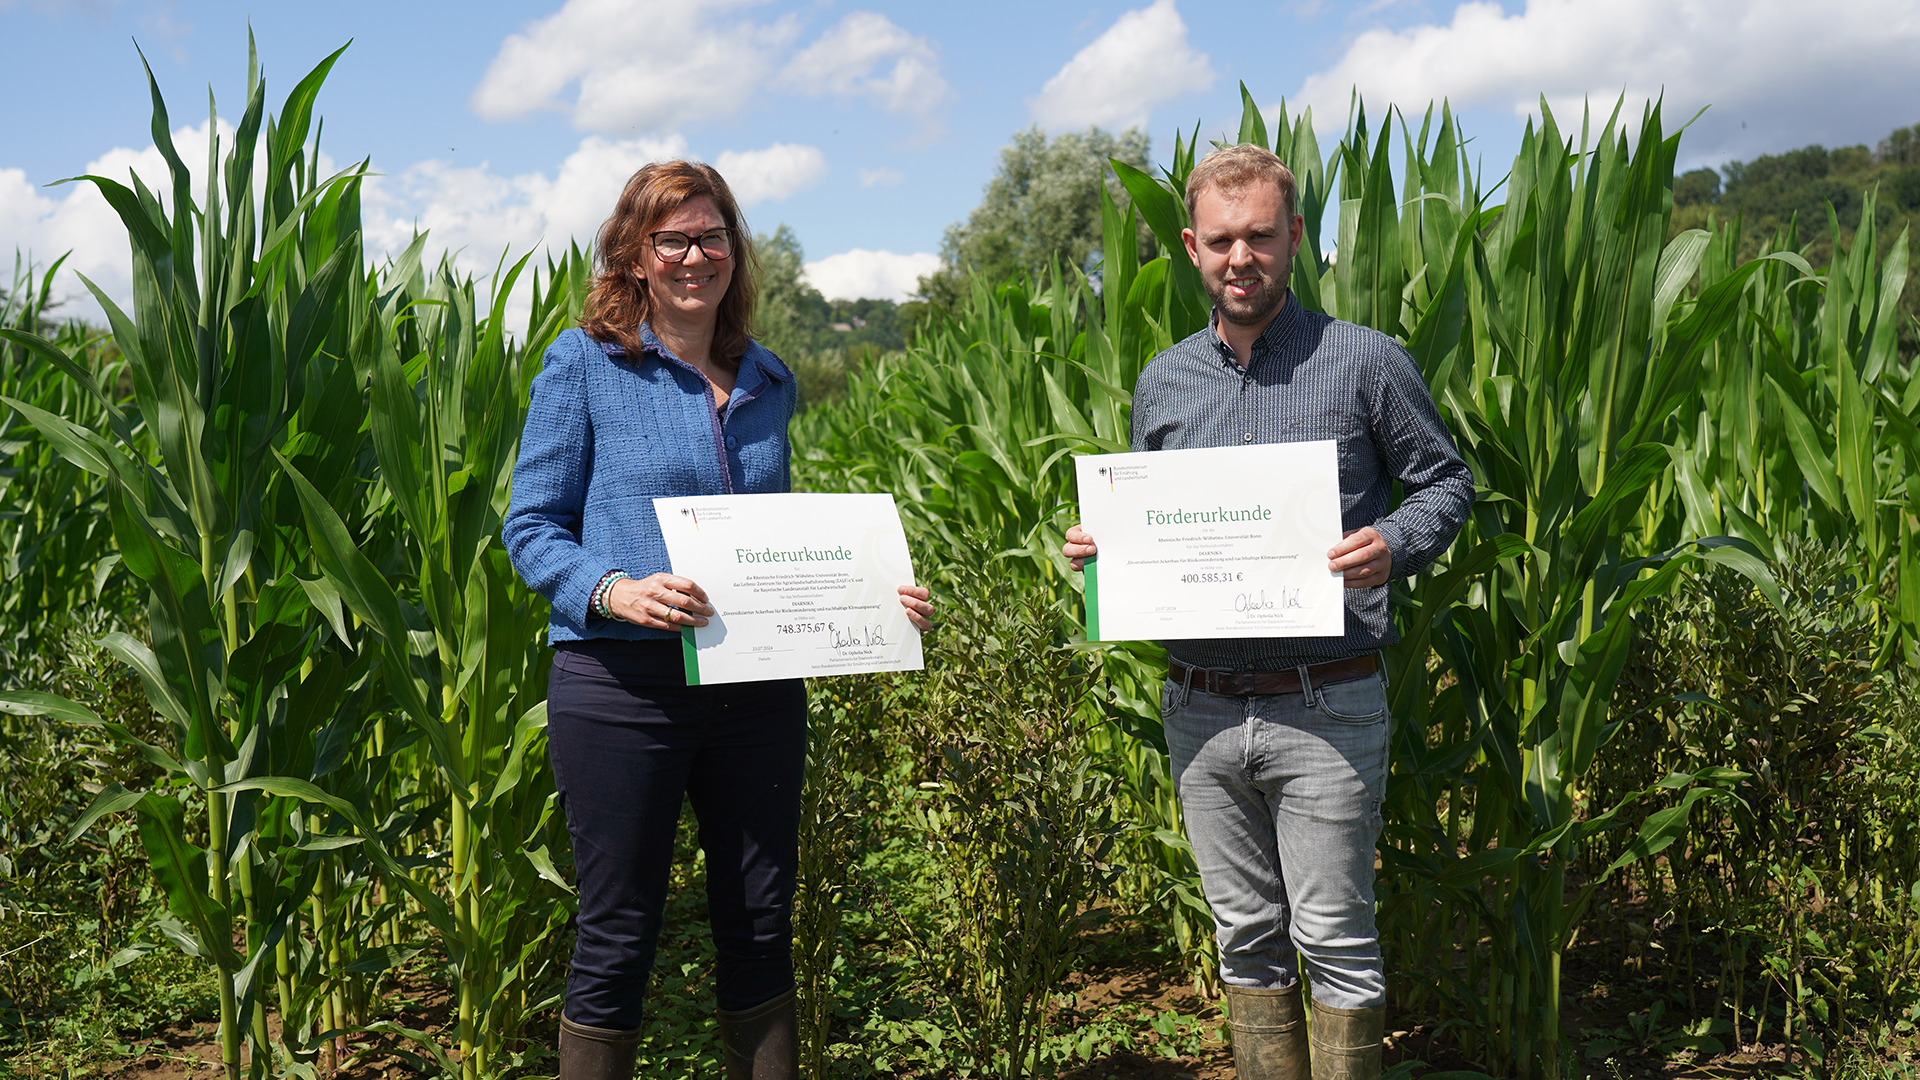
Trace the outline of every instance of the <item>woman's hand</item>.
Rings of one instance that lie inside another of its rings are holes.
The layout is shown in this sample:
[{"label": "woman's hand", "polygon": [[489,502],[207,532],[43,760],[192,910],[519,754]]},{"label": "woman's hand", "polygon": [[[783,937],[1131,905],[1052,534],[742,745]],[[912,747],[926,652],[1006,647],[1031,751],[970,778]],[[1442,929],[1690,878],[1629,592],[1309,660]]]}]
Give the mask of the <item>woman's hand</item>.
[{"label": "woman's hand", "polygon": [[676,631],[688,626],[699,627],[707,625],[709,616],[716,614],[704,590],[690,579],[666,573],[656,573],[644,579],[623,579],[616,581],[609,591],[608,606],[616,617],[641,626]]},{"label": "woman's hand", "polygon": [[928,588],[909,585],[901,585],[896,588],[902,604],[910,621],[923,634],[932,631],[932,622],[933,606]]},{"label": "woman's hand", "polygon": [[1085,560],[1093,558],[1097,555],[1097,548],[1092,539],[1079,524],[1074,524],[1065,535],[1061,553],[1069,559],[1071,570],[1081,571]]}]

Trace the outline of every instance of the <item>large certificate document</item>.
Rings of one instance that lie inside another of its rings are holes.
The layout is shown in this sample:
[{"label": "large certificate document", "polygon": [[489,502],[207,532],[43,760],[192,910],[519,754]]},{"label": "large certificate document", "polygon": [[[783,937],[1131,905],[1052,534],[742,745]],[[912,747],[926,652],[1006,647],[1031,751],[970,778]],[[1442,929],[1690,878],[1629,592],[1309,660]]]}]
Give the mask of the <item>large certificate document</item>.
[{"label": "large certificate document", "polygon": [[1098,547],[1098,556],[1084,565],[1088,639],[1099,641],[1202,638],[1338,636],[1346,632],[1343,576],[1328,570],[1328,552],[1342,537],[1337,448],[1332,440],[1232,447],[1081,456],[1076,463],[1083,526]]},{"label": "large certificate document", "polygon": [[892,495],[803,493],[672,497],[653,500],[674,572],[704,587],[717,613],[705,627],[682,629],[688,684],[693,685],[923,668],[920,634],[908,620],[895,588],[915,582],[904,533]]}]

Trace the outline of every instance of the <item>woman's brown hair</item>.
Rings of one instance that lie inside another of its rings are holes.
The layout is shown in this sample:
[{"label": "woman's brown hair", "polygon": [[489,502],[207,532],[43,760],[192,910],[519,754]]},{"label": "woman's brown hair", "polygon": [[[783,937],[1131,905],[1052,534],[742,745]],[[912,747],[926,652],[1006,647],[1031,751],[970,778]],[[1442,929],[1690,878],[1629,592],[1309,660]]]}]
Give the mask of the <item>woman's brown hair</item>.
[{"label": "woman's brown hair", "polygon": [[641,350],[638,326],[652,317],[651,300],[644,283],[635,277],[632,269],[641,262],[650,232],[689,200],[703,196],[711,198],[733,236],[734,269],[730,285],[719,306],[712,350],[714,360],[737,361],[744,353],[752,332],[758,268],[750,234],[726,180],[708,164],[678,160],[642,166],[627,182],[612,214],[599,230],[596,246],[596,271],[580,324],[596,340],[618,343],[636,358]]}]

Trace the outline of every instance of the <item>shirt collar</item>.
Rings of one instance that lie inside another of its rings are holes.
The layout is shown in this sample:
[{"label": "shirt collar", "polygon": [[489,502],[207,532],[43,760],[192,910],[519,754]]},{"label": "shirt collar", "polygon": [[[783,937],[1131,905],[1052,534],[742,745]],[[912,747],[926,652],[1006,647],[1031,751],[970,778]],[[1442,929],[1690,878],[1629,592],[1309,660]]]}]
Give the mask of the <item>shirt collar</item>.
[{"label": "shirt collar", "polygon": [[[735,384],[753,385],[755,372],[769,381],[790,382],[796,378],[789,368],[773,353],[758,343],[750,340],[741,360],[741,369]],[[651,353],[660,359],[679,361],[657,336],[648,323],[642,322],[638,329],[643,353]],[[600,342],[602,349],[611,357],[627,357],[626,349],[616,342]]]},{"label": "shirt collar", "polygon": [[[1299,318],[1302,311],[1297,295],[1289,289],[1287,297],[1279,311],[1254,342],[1248,366],[1270,355],[1287,335]],[[1218,331],[1219,310],[1216,306],[1211,313],[1208,326],[1212,342],[1218,355],[1230,363],[1237,363],[1232,348],[1223,340]]]}]

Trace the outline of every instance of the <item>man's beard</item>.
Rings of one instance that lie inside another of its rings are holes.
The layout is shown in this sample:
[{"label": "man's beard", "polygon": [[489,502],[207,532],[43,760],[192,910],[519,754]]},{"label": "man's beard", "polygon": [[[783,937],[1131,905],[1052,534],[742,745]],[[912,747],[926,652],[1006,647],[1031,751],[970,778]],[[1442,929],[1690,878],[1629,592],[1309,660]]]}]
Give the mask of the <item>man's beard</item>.
[{"label": "man's beard", "polygon": [[1283,266],[1280,273],[1271,277],[1261,275],[1261,287],[1248,297],[1235,297],[1229,293],[1224,279],[1217,284],[1206,282],[1207,290],[1216,308],[1227,322],[1240,326],[1258,325],[1268,320],[1287,299],[1290,266]]}]

